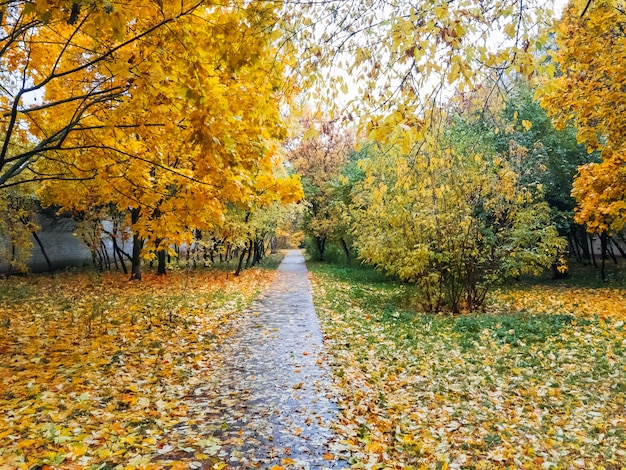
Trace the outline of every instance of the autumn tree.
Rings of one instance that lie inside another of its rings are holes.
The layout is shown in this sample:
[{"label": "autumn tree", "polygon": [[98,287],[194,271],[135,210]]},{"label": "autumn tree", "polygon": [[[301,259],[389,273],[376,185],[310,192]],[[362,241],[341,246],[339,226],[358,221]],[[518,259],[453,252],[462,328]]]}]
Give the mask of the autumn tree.
[{"label": "autumn tree", "polygon": [[526,149],[525,156],[516,163],[522,184],[537,183],[542,185],[545,199],[552,209],[552,218],[561,236],[567,237],[571,249],[578,259],[592,260],[592,252],[584,225],[574,222],[576,201],[572,194],[572,186],[579,166],[598,161],[597,152],[589,153],[584,145],[577,142],[575,128],[569,125],[561,129],[556,129],[547,113],[533,97],[535,91],[529,83],[517,81],[508,93],[506,99],[506,107],[501,113],[503,123],[501,132],[494,136],[498,152],[505,152],[513,145]]},{"label": "autumn tree", "polygon": [[428,115],[429,111],[441,105],[450,89],[472,87],[488,78],[500,82],[507,74],[527,76],[540,66],[549,31],[542,29],[552,22],[552,2],[505,0],[412,3],[401,0],[385,1],[368,0],[357,2],[313,2],[303,6],[301,16],[293,27],[298,40],[295,44],[302,59],[302,86],[316,97],[324,97],[327,107],[341,101],[336,98],[349,91],[354,98],[355,114],[372,139],[380,142],[401,125],[418,130],[434,121]]},{"label": "autumn tree", "polygon": [[558,48],[553,57],[561,73],[545,85],[541,102],[553,118],[557,126],[562,128],[572,121],[576,125],[578,141],[584,143],[590,151],[600,150],[601,162],[590,162],[581,166],[573,188],[573,196],[577,199],[576,221],[584,224],[591,233],[620,232],[626,222],[626,201],[625,168],[626,136],[624,113],[626,102],[624,87],[626,83],[625,63],[626,53],[626,16],[624,2],[612,0],[593,2],[582,1],[570,1],[557,28],[556,39]]},{"label": "autumn tree", "polygon": [[365,261],[420,287],[423,297],[422,307],[431,311],[449,310],[455,312],[482,308],[489,288],[507,278],[527,273],[536,273],[551,265],[565,245],[550,219],[550,210],[537,186],[520,184],[519,176],[508,162],[509,157],[497,154],[489,140],[466,133],[449,121],[443,133],[429,136],[409,153],[404,153],[400,147],[381,147],[376,154],[362,162],[365,177],[354,198],[353,210],[355,219],[353,230],[359,254]]},{"label": "autumn tree", "polygon": [[[158,42],[150,43],[151,35],[192,14],[205,2],[199,1],[168,2],[159,6],[149,1],[133,2],[132,9],[122,2],[100,1],[49,0],[37,2],[20,1],[4,2],[0,6],[0,61],[2,65],[2,86],[0,90],[0,120],[3,136],[0,152],[0,188],[31,179],[38,180],[65,177],[60,175],[30,173],[33,163],[50,151],[54,151],[56,159],[66,151],[73,151],[67,138],[91,132],[99,126],[110,126],[114,124],[105,117],[126,96],[137,93],[137,66],[158,48]],[[29,177],[17,181],[16,176],[25,171]],[[146,56],[141,57],[137,52],[142,45]],[[120,123],[120,128],[126,129],[129,123]],[[48,119],[46,115],[55,115],[55,120]]]},{"label": "autumn tree", "polygon": [[320,260],[324,260],[327,243],[332,240],[339,242],[343,240],[342,245],[347,247],[345,237],[339,229],[341,225],[341,214],[334,206],[335,189],[334,184],[338,182],[343,170],[354,147],[354,138],[352,133],[344,127],[343,123],[337,120],[317,119],[310,116],[303,119],[300,124],[304,131],[302,135],[293,141],[293,149],[291,153],[291,161],[302,178],[307,209],[305,215],[305,232],[314,241],[316,253]]},{"label": "autumn tree", "polygon": [[[73,210],[85,210],[94,205],[113,204],[127,212],[127,225],[133,232],[132,277],[141,278],[140,258],[158,255],[160,271],[164,272],[164,253],[175,244],[191,244],[194,229],[202,230],[211,227],[223,218],[228,202],[253,207],[258,201],[258,187],[270,192],[281,192],[281,184],[297,198],[298,188],[296,179],[274,177],[278,163],[274,141],[284,137],[284,128],[280,114],[282,70],[272,43],[272,27],[276,22],[275,12],[266,5],[254,3],[246,7],[197,7],[194,14],[181,17],[164,28],[147,35],[104,69],[84,79],[86,84],[107,73],[112,83],[120,77],[110,70],[120,60],[123,67],[133,62],[131,91],[103,114],[84,116],[83,123],[89,131],[68,135],[63,152],[48,151],[45,158],[34,165],[34,171],[49,178],[42,190],[45,200]],[[59,80],[59,88],[48,86],[45,95],[62,93],[65,88],[82,86],[69,80]],[[44,112],[42,119],[55,120],[52,114]],[[53,175],[62,175],[65,182],[60,182]]]}]

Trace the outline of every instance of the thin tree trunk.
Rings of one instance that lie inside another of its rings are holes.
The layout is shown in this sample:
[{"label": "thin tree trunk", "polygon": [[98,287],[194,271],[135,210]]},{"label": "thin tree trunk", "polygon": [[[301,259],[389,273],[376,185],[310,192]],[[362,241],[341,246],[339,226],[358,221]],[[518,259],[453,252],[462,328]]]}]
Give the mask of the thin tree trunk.
[{"label": "thin tree trunk", "polygon": [[117,243],[117,242],[114,238],[113,240],[113,244],[114,252],[118,255],[122,269],[122,270],[124,274],[128,274],[128,270],[124,261],[123,256],[126,256],[132,263],[132,257],[122,250]]},{"label": "thin tree trunk", "polygon": [[112,258],[113,256],[113,261],[117,271],[119,272],[120,269],[119,266],[117,259],[118,259],[118,254],[117,254],[114,246],[113,245]]},{"label": "thin tree trunk", "polygon": [[53,275],[53,269],[51,261],[47,254],[47,253],[38,235],[35,231],[31,232],[39,247],[41,252],[45,259],[47,264],[49,273]]},{"label": "thin tree trunk", "polygon": [[591,262],[592,258],[589,248],[589,237],[583,225],[577,225],[577,231],[580,237],[575,235],[575,239],[576,239],[582,252],[581,258],[587,263]]},{"label": "thin tree trunk", "polygon": [[242,270],[243,263],[245,255],[247,250],[245,249],[244,248],[241,252],[239,259],[238,266],[235,273],[235,276],[239,276]]},{"label": "thin tree trunk", "polygon": [[590,257],[595,267],[597,267],[598,266],[595,258],[595,255],[593,247],[593,242],[592,238],[587,235],[586,234],[586,238],[589,248]]},{"label": "thin tree trunk", "polygon": [[250,260],[251,261],[254,249],[254,244],[252,240],[250,240],[250,246],[248,250],[248,255],[246,261],[246,266],[247,268],[250,264]]},{"label": "thin tree trunk", "polygon": [[101,251],[103,252],[104,256],[105,263],[108,271],[112,270],[111,269],[111,260],[107,249],[105,244],[103,240],[102,239],[100,243],[101,247]]},{"label": "thin tree trunk", "polygon": [[[143,240],[136,232],[133,235],[132,262],[131,269],[131,275],[130,280],[141,280],[142,276],[141,257],[141,253],[143,246]],[[131,223],[134,224],[138,222],[140,217],[140,208],[131,209]]]},{"label": "thin tree trunk", "polygon": [[608,257],[608,236],[606,232],[600,233],[601,247],[601,257],[602,261],[601,268],[601,277],[603,282],[607,281],[606,280],[606,274],[605,267],[606,261]]},{"label": "thin tree trunk", "polygon": [[259,263],[262,257],[262,249],[261,242],[255,240],[254,245],[254,254],[253,258],[252,265],[253,266]]},{"label": "thin tree trunk", "polygon": [[611,238],[610,240],[620,253],[622,257],[622,258],[626,260],[626,253],[622,248],[618,241],[615,240]]},{"label": "thin tree trunk", "polygon": [[611,238],[610,238],[607,233],[606,238],[606,251],[611,258],[614,262],[616,264],[618,264],[618,261],[613,250],[611,242]]},{"label": "thin tree trunk", "polygon": [[346,256],[346,260],[348,265],[352,264],[351,263],[351,257],[350,250],[344,238],[342,237],[340,240],[342,247]]}]

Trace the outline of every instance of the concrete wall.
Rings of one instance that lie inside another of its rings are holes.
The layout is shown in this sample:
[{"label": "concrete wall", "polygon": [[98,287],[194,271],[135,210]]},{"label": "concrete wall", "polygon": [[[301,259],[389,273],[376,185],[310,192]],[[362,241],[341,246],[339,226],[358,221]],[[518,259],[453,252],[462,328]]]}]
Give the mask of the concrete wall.
[{"label": "concrete wall", "polygon": [[[67,267],[84,266],[92,264],[90,249],[81,240],[73,235],[75,224],[71,219],[61,218],[50,218],[43,215],[38,215],[37,222],[42,228],[37,233],[55,270]],[[32,255],[26,264],[31,272],[42,272],[48,270],[48,266],[39,246],[32,236]],[[8,273],[10,259],[0,259],[0,273]]]}]

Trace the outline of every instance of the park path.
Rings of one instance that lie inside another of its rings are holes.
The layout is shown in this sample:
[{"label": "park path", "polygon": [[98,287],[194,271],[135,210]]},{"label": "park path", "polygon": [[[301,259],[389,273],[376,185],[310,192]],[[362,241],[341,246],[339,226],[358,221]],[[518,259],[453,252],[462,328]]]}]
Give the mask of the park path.
[{"label": "park path", "polygon": [[300,469],[347,468],[345,460],[338,459],[341,447],[331,430],[331,425],[337,414],[337,408],[332,398],[330,373],[325,363],[323,338],[312,301],[311,286],[302,254],[299,250],[289,250],[279,268],[275,278],[269,289],[258,297],[243,314],[227,327],[233,330],[220,346],[223,363],[216,367],[211,383],[206,384],[205,392],[199,389],[196,401],[202,405],[204,426],[213,437],[218,457],[232,468],[271,468],[275,465]]}]

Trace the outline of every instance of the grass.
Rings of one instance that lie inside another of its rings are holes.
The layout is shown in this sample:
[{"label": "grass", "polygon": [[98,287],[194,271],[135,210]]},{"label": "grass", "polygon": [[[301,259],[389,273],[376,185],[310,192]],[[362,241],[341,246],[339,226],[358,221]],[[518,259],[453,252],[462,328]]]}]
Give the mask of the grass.
[{"label": "grass", "polygon": [[626,461],[626,333],[626,290],[616,286],[591,287],[577,279],[558,283],[525,281],[502,289],[491,295],[489,313],[458,316],[419,313],[412,306],[413,287],[402,285],[366,269],[310,263],[314,281],[314,299],[323,324],[341,392],[341,431],[354,454],[353,465],[371,468],[595,468],[620,469]]}]

